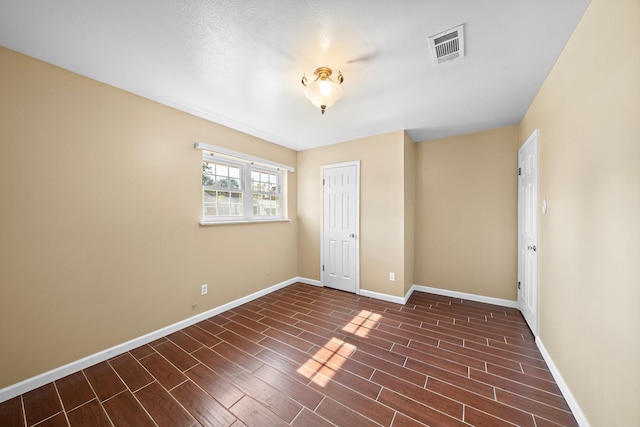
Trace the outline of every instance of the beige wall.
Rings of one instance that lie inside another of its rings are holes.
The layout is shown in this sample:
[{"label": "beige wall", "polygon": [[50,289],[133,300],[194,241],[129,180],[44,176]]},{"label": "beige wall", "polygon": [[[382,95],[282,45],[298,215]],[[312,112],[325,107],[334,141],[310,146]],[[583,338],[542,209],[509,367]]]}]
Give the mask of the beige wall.
[{"label": "beige wall", "polygon": [[539,197],[548,199],[548,215],[540,217],[539,255],[539,315],[540,337],[592,426],[640,426],[640,252],[640,50],[637,45],[640,38],[640,3],[636,0],[617,1],[593,0],[521,124],[521,143],[536,128],[540,129],[540,154]]},{"label": "beige wall", "polygon": [[[298,217],[299,223],[298,246],[299,276],[316,280],[320,280],[320,239],[322,215],[322,200],[321,167],[325,165],[357,160],[361,161],[360,218],[360,288],[399,297],[404,296],[405,273],[404,244],[404,178],[404,132],[400,131],[304,151],[298,153]],[[396,272],[396,281],[391,283],[388,279],[389,272]]]},{"label": "beige wall", "polygon": [[[0,343],[0,388],[4,387],[110,347],[291,278],[297,276],[296,173],[290,174],[289,209],[293,222],[202,227],[197,224],[201,216],[201,152],[192,149],[195,141],[220,145],[285,164],[295,165],[296,153],[23,56],[0,47]],[[209,294],[203,297],[198,294],[201,283],[209,284]]]},{"label": "beige wall", "polygon": [[416,149],[416,209],[415,284],[509,300],[516,300],[517,260],[517,168],[518,126],[513,126],[489,131],[418,143]]},{"label": "beige wall", "polygon": [[404,135],[404,238],[404,271],[405,275],[404,280],[404,294],[406,295],[415,283],[414,269],[415,255],[415,223],[416,209],[415,196],[416,188],[415,184],[416,180],[416,145],[406,133]]}]

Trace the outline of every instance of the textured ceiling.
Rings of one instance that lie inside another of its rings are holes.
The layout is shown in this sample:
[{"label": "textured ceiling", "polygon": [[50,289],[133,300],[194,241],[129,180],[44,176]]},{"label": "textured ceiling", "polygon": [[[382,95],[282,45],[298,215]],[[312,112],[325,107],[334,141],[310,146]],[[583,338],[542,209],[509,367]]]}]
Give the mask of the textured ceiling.
[{"label": "textured ceiling", "polygon": [[[589,0],[350,0],[334,1],[266,0],[244,1],[220,0],[1,0],[0,5],[0,45],[109,84],[270,141],[299,150],[404,129],[415,142],[518,124],[588,5]],[[300,80],[304,72],[310,77],[319,65],[342,71],[344,96],[323,115],[304,96]],[[427,37],[465,23],[466,56],[434,67],[429,51]]]}]

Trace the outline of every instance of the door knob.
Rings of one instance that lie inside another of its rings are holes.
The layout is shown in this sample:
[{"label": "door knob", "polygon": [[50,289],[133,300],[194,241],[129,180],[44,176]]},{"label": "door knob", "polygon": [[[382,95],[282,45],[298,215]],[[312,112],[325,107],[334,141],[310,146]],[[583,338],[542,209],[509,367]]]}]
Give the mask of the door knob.
[{"label": "door knob", "polygon": [[357,236],[353,233],[352,233],[350,234],[349,235],[350,238],[354,238]]},{"label": "door knob", "polygon": [[533,250],[535,253],[537,250],[536,245],[530,246],[528,244],[527,249],[529,250]]}]

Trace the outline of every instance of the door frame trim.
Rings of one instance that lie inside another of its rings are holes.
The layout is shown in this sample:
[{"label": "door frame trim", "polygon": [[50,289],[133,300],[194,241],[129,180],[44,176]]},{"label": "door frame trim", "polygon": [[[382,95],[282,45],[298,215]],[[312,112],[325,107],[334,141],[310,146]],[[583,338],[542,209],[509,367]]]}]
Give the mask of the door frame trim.
[{"label": "door frame trim", "polygon": [[[538,201],[539,193],[539,167],[540,163],[539,154],[540,150],[539,143],[539,130],[535,129],[518,150],[518,167],[520,167],[521,153],[530,145],[535,143],[536,157],[536,189],[535,206],[536,220],[535,224],[536,230],[536,242],[538,254],[536,258],[536,280],[534,293],[535,303],[534,326],[528,325],[536,338],[539,334],[539,252],[540,248],[539,233],[540,216],[537,211],[539,205]],[[518,176],[517,195],[518,200],[517,221],[517,231],[518,235],[517,244],[517,280],[521,282],[522,266],[520,252],[522,241],[521,235],[522,217],[520,176]],[[520,310],[520,289],[517,289],[517,295],[516,302]]]},{"label": "door frame trim", "polygon": [[356,241],[355,248],[356,252],[355,257],[355,294],[360,295],[360,159],[354,161],[344,162],[332,164],[322,165],[320,172],[321,201],[320,208],[321,213],[320,242],[320,280],[321,286],[325,287],[325,275],[322,267],[324,264],[324,225],[325,221],[324,214],[324,184],[323,186],[324,173],[326,169],[336,168],[350,166],[356,166],[356,210],[355,227]]}]

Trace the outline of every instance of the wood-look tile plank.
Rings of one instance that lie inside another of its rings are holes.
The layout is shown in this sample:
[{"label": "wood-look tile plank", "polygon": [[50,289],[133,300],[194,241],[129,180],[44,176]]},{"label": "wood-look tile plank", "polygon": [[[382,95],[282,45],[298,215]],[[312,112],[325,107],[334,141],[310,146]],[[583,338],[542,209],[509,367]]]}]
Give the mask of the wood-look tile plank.
[{"label": "wood-look tile plank", "polygon": [[226,331],[227,330],[223,327],[213,322],[209,321],[209,319],[202,321],[195,324],[195,326],[196,326],[202,329],[208,333],[215,336],[222,332]]},{"label": "wood-look tile plank", "polygon": [[231,407],[235,403],[244,396],[244,393],[228,381],[223,378],[203,365],[200,364],[185,372],[185,373],[192,381],[227,408]]},{"label": "wood-look tile plank", "polygon": [[129,389],[133,392],[149,384],[155,380],[140,363],[130,353],[125,353],[125,354],[110,360],[109,363],[125,383]]},{"label": "wood-look tile plank", "polygon": [[427,427],[426,425],[411,418],[401,413],[397,412],[391,425],[391,427]]},{"label": "wood-look tile plank", "polygon": [[424,374],[428,377],[434,378],[465,389],[489,398],[495,398],[494,386],[469,378],[468,375],[460,375],[451,371],[434,366],[430,364],[409,359],[405,365],[408,368]]},{"label": "wood-look tile plank", "polygon": [[188,353],[192,353],[200,348],[204,347],[204,344],[196,340],[187,334],[182,331],[177,331],[169,335],[166,337],[183,350]]},{"label": "wood-look tile plank", "polygon": [[66,418],[64,413],[61,412],[37,424],[37,427],[68,427],[69,425]]},{"label": "wood-look tile plank", "polygon": [[210,322],[220,326],[226,326],[229,322],[228,318],[223,316],[224,315],[215,315],[205,320],[208,322]]},{"label": "wood-look tile plank", "polygon": [[186,427],[191,426],[195,423],[195,419],[158,383],[154,382],[136,392],[135,395],[159,427]]},{"label": "wood-look tile plank", "polygon": [[402,396],[416,401],[428,407],[430,407],[457,419],[462,420],[463,410],[463,405],[459,402],[437,394],[428,390],[397,378],[393,376],[380,371],[376,371],[371,380],[389,390],[393,391]]},{"label": "wood-look tile plank", "polygon": [[[277,329],[270,328],[263,333],[266,337],[274,339],[293,347],[304,352],[310,351],[314,344],[305,339],[309,337],[295,336],[287,333]],[[264,341],[265,340],[261,341],[261,346],[264,347]],[[307,332],[303,332],[304,335]]]},{"label": "wood-look tile plank", "polygon": [[245,352],[254,356],[265,348],[263,346],[247,339],[231,331],[225,331],[220,333],[217,337],[224,341]]},{"label": "wood-look tile plank", "polygon": [[243,373],[246,372],[244,369],[211,349],[204,347],[194,353],[194,356],[203,364],[223,378],[227,380],[230,380]]},{"label": "wood-look tile plank", "polygon": [[424,386],[426,379],[426,375],[417,372],[379,358],[359,350],[353,354],[352,359],[360,362],[369,366],[410,382],[420,386]]},{"label": "wood-look tile plank", "polygon": [[386,426],[390,425],[393,418],[394,411],[388,407],[381,404],[375,400],[366,397],[358,392],[331,380],[331,378],[326,377],[318,381],[311,382],[311,387],[336,401],[348,406],[351,410],[380,424]]},{"label": "wood-look tile plank", "polygon": [[323,394],[305,386],[293,378],[267,364],[265,364],[252,374],[271,386],[284,393],[294,400],[313,411],[323,398]]},{"label": "wood-look tile plank", "polygon": [[[406,338],[407,340],[422,342],[433,346],[437,346],[439,341],[437,338],[431,337],[426,334],[422,333],[416,333],[401,327],[392,327],[385,325],[380,325],[378,328],[388,333],[394,333]],[[402,344],[400,345],[409,345],[407,344]]]},{"label": "wood-look tile plank", "polygon": [[103,401],[125,390],[126,386],[108,363],[109,362],[102,362],[87,368],[83,372],[100,400]]},{"label": "wood-look tile plank", "polygon": [[186,380],[188,378],[174,366],[158,353],[155,353],[140,360],[140,362],[162,386],[169,390],[170,390]]},{"label": "wood-look tile plank", "polygon": [[501,377],[471,369],[470,372],[470,378],[492,385],[498,390],[510,391],[518,394],[533,399],[538,402],[566,411],[571,411],[563,397],[559,394],[547,391]]},{"label": "wood-look tile plank", "polygon": [[409,349],[418,351],[409,353],[408,351],[399,346],[394,346],[393,351],[424,362],[436,364],[434,361],[432,363],[430,359],[435,358],[446,361],[450,361],[460,365],[457,369],[453,366],[447,368],[446,364],[438,364],[438,365],[453,372],[462,373],[455,370],[461,368],[465,371],[467,366],[482,370],[487,366],[485,362],[469,356],[460,354],[455,352],[417,342],[410,342]]},{"label": "wood-look tile plank", "polygon": [[281,427],[288,426],[288,424],[272,412],[253,399],[249,396],[245,396],[229,409],[235,416],[249,426],[254,427]]},{"label": "wood-look tile plank", "polygon": [[53,383],[49,383],[24,394],[23,397],[23,401],[27,424],[30,426],[43,420],[46,419],[63,410],[62,406],[55,387]]},{"label": "wood-look tile plank", "polygon": [[254,330],[236,322],[232,321],[225,325],[225,328],[230,331],[234,332],[239,335],[244,337],[246,339],[256,343],[260,342],[264,337],[262,333]]},{"label": "wood-look tile plank", "polygon": [[[269,326],[262,323],[256,319],[249,318],[242,315],[235,314],[229,318],[231,321],[244,326],[252,330],[260,333],[267,329]],[[264,316],[260,316],[261,320]]]},{"label": "wood-look tile plank", "polygon": [[109,417],[115,427],[126,426],[147,427],[155,427],[156,425],[144,409],[129,390],[127,390],[103,402],[103,406]]},{"label": "wood-look tile plank", "polygon": [[[491,364],[487,364],[487,373],[493,375],[501,377],[512,381],[513,382],[522,384],[561,396],[561,391],[555,382],[550,381],[515,371]],[[511,389],[506,386],[507,391]],[[507,384],[504,381],[500,384]],[[474,375],[480,373],[473,372]]]},{"label": "wood-look tile plank", "polygon": [[97,398],[83,373],[80,371],[55,381],[61,400],[66,411],[69,411],[91,400]]},{"label": "wood-look tile plank", "polygon": [[231,361],[249,372],[252,372],[262,366],[263,362],[251,355],[225,342],[222,342],[211,349],[216,353]]},{"label": "wood-look tile plank", "polygon": [[326,420],[315,413],[312,412],[305,408],[291,424],[291,426],[296,427],[331,427],[335,425]]},{"label": "wood-look tile plank", "polygon": [[87,426],[96,427],[113,427],[105,412],[97,399],[91,401],[68,412],[67,413],[68,419],[71,427],[83,427]]},{"label": "wood-look tile plank", "polygon": [[520,370],[520,363],[511,359],[505,359],[492,354],[480,351],[463,346],[459,346],[446,342],[441,342],[439,348],[446,350],[476,359],[480,361],[497,365],[513,370]]},{"label": "wood-look tile plank", "polygon": [[496,398],[498,401],[533,414],[538,417],[553,421],[566,426],[578,426],[578,424],[571,412],[563,410],[544,404],[532,399],[526,398],[520,395],[499,389],[496,392]]},{"label": "wood-look tile plank", "polygon": [[[411,361],[429,364],[459,375],[467,375],[469,367],[456,361],[442,357],[438,357],[433,354],[401,346],[395,346],[392,350],[396,353],[407,357],[406,367]],[[484,367],[484,363],[480,362],[474,360],[472,363],[476,366],[482,368]],[[435,348],[432,353],[443,353],[439,349]]]},{"label": "wood-look tile plank", "polygon": [[171,363],[179,370],[183,372],[191,368],[200,362],[171,341],[167,341],[155,347],[156,351],[159,353]]},{"label": "wood-look tile plank", "polygon": [[452,331],[446,329],[435,325],[425,324],[420,327],[416,327],[408,324],[402,324],[399,328],[415,334],[424,336],[436,340],[462,346],[464,342],[464,339],[459,337],[452,333]]},{"label": "wood-look tile plank", "polygon": [[[298,336],[304,331],[296,326],[291,325],[291,321],[287,323],[271,317],[265,317],[259,321],[263,324],[269,328],[275,329],[293,336]],[[267,329],[260,332],[264,333]]]},{"label": "wood-look tile plank", "polygon": [[321,403],[315,412],[332,423],[337,426],[347,426],[370,427],[379,427],[381,425],[346,407],[347,403],[343,405],[330,398],[325,398]]},{"label": "wood-look tile plank", "polygon": [[490,414],[496,417],[513,423],[523,427],[535,427],[532,414],[517,409],[491,399],[489,399],[463,389],[429,377],[427,384],[427,389],[469,406]]},{"label": "wood-look tile plank", "polygon": [[387,406],[412,418],[430,426],[469,427],[461,421],[447,415],[432,408],[407,398],[393,391],[387,389],[383,389],[378,399],[378,401]]},{"label": "wood-look tile plank", "polygon": [[25,427],[25,422],[23,412],[22,404],[22,400],[20,396],[18,396],[1,403],[0,404],[0,420],[5,423],[7,427]]},{"label": "wood-look tile plank", "polygon": [[291,378],[303,384],[309,384],[311,377],[316,373],[309,371],[306,376],[304,372],[301,368],[304,364],[302,365],[274,351],[273,351],[266,348],[255,356],[266,364],[286,374]]},{"label": "wood-look tile plank", "polygon": [[298,413],[302,410],[302,406],[284,393],[280,391],[258,378],[250,374],[242,374],[233,379],[233,383],[247,395],[250,396],[265,407],[288,423],[292,421]]},{"label": "wood-look tile plank", "polygon": [[139,360],[150,355],[155,353],[155,350],[149,345],[143,345],[129,351],[129,353],[137,359]]},{"label": "wood-look tile plank", "polygon": [[[264,304],[261,309],[260,313],[266,318],[280,321],[282,323],[295,326],[295,322],[291,322],[291,318],[298,312],[281,307],[275,307],[271,304]],[[260,321],[263,322],[264,319]]]},{"label": "wood-look tile plank", "polygon": [[204,426],[217,427],[226,427],[232,425],[236,419],[230,412],[211,396],[189,380],[175,388],[171,393],[190,413],[198,422]]},{"label": "wood-look tile plank", "polygon": [[465,407],[464,421],[471,425],[478,427],[517,427],[516,424],[510,423],[504,420],[497,418],[486,413],[469,406]]},{"label": "wood-look tile plank", "polygon": [[479,352],[481,352],[495,356],[505,360],[514,361],[523,365],[528,365],[544,369],[546,368],[546,363],[540,358],[532,357],[518,354],[500,349],[493,346],[479,344],[471,342],[465,342],[465,347],[473,349]]},{"label": "wood-look tile plank", "polygon": [[195,325],[191,325],[183,329],[182,331],[197,341],[203,344],[204,346],[211,347],[219,343],[221,340],[220,338],[215,336],[204,330]]},{"label": "wood-look tile plank", "polygon": [[249,302],[242,305],[229,310],[229,313],[240,316],[244,317],[253,321],[258,321],[263,318],[264,314],[260,313],[261,305],[257,304],[254,302]]},{"label": "wood-look tile plank", "polygon": [[552,382],[556,382],[552,375],[548,368],[543,369],[534,367],[524,364],[522,367],[525,374],[532,376]]}]

